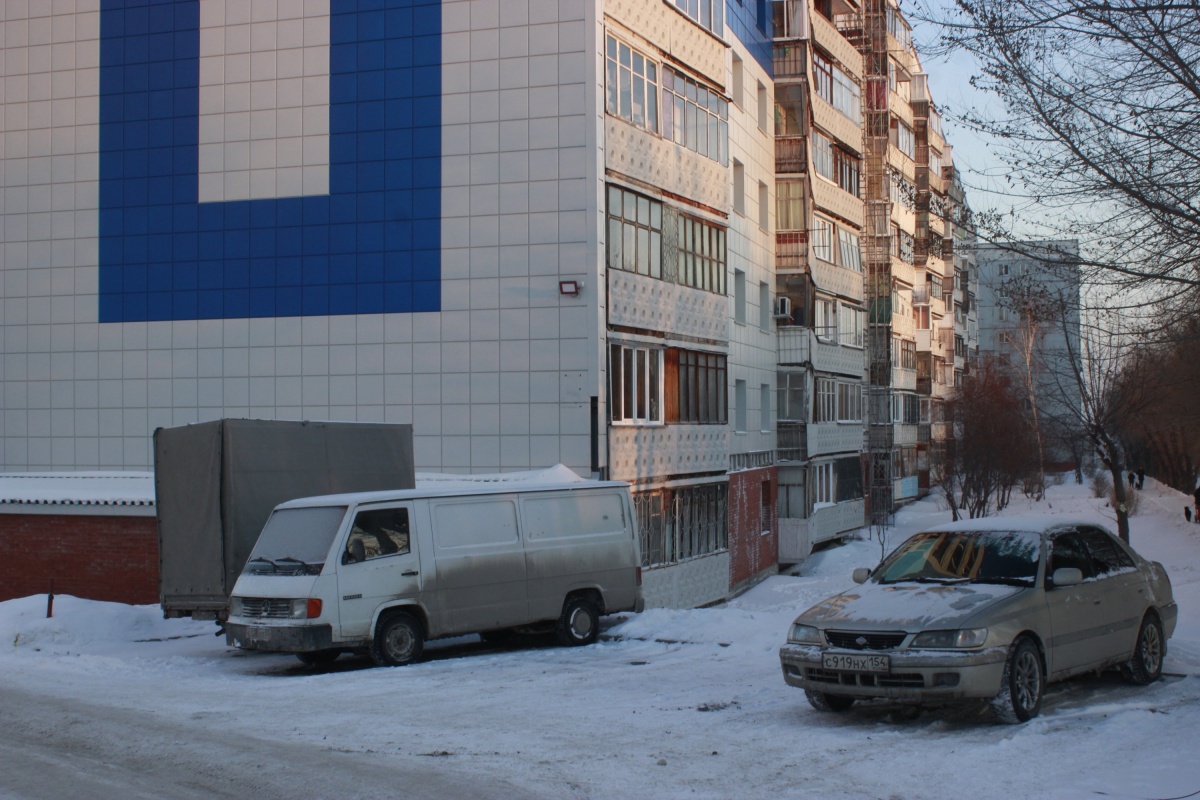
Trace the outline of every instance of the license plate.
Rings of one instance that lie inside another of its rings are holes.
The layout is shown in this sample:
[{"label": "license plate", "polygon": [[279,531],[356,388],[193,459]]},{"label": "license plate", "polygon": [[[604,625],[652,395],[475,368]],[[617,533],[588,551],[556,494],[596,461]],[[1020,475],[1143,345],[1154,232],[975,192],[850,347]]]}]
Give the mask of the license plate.
[{"label": "license plate", "polygon": [[831,670],[865,672],[886,673],[890,671],[890,657],[885,655],[858,655],[827,653],[823,655],[823,668]]}]

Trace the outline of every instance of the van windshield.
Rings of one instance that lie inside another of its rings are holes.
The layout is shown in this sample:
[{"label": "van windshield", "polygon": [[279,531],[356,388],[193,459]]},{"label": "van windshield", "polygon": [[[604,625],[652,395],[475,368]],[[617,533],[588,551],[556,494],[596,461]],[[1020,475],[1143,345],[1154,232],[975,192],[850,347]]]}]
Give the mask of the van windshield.
[{"label": "van windshield", "polygon": [[346,506],[330,506],[274,510],[269,518],[243,570],[246,574],[304,574],[315,575],[320,573],[346,512]]}]

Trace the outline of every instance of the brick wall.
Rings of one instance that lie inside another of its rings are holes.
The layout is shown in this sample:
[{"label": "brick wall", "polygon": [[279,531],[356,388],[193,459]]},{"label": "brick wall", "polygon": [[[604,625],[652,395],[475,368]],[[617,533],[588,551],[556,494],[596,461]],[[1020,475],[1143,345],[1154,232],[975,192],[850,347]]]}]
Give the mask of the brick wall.
[{"label": "brick wall", "polygon": [[64,515],[42,514],[0,514],[0,601],[50,592],[52,583],[54,593],[89,599],[137,604],[158,603],[159,578],[158,534],[154,517]]},{"label": "brick wall", "polygon": [[[733,472],[729,477],[728,513],[730,564],[730,586],[733,593],[743,590],[776,571],[778,564],[778,525],[776,499],[777,474],[774,468]],[[764,491],[768,507],[766,514],[767,529],[763,527],[763,505]]]}]

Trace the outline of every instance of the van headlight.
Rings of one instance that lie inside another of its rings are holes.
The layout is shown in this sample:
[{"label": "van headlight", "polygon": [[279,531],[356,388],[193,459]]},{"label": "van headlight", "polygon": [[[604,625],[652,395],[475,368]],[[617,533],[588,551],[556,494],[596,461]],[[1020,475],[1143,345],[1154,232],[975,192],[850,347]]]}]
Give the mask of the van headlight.
[{"label": "van headlight", "polygon": [[230,597],[230,616],[238,617],[243,615],[244,607],[242,598],[237,596]]},{"label": "van headlight", "polygon": [[977,628],[974,629],[926,631],[917,635],[910,646],[914,648],[945,649],[958,649],[979,647],[985,643],[988,633],[988,628]]},{"label": "van headlight", "polygon": [[791,627],[788,636],[788,643],[795,644],[822,644],[823,642],[819,629],[813,626],[799,623],[794,623]]}]

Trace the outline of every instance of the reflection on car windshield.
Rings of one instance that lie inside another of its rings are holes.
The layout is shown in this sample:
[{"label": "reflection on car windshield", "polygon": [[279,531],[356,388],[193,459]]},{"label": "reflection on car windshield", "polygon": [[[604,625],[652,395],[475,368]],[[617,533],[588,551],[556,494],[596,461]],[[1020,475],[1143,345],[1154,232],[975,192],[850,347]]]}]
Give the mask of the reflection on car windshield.
[{"label": "reflection on car windshield", "polygon": [[889,556],[876,572],[879,583],[914,582],[957,584],[972,582],[1031,586],[1035,580],[1040,553],[1040,535],[1031,532],[984,531],[980,532],[950,532],[918,534],[908,540]]}]

